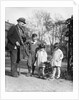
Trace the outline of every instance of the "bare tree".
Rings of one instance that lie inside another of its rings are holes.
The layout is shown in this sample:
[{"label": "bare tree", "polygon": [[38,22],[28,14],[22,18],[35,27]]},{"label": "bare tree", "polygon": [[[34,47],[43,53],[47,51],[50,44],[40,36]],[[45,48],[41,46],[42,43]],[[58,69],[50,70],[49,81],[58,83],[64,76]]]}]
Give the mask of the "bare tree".
[{"label": "bare tree", "polygon": [[41,40],[42,37],[46,32],[51,30],[52,28],[53,21],[50,15],[50,13],[43,11],[37,11],[39,12],[35,13],[35,17],[37,22],[37,26],[39,30],[39,35]]}]

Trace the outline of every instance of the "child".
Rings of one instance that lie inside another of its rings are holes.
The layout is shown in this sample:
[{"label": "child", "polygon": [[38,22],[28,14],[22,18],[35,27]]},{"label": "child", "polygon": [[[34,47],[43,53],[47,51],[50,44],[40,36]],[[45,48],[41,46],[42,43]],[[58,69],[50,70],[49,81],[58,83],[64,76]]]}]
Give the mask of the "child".
[{"label": "child", "polygon": [[[27,76],[33,76],[34,74],[35,67],[34,64],[36,60],[36,50],[38,47],[40,43],[41,42],[37,41],[37,34],[33,33],[35,34],[32,34],[32,40],[27,41],[26,44],[28,45],[26,49],[28,49],[26,51],[28,58],[27,62],[28,68],[28,72]],[[31,72],[31,68],[32,70],[32,75]]]},{"label": "child", "polygon": [[43,77],[44,77],[44,72],[45,66],[44,62],[47,62],[47,53],[45,49],[45,45],[41,44],[39,47],[39,48],[36,55],[37,59],[35,63],[35,64],[38,68],[38,73],[40,78],[41,72]]},{"label": "child", "polygon": [[56,78],[60,78],[60,73],[61,73],[60,69],[63,57],[63,53],[59,48],[59,44],[57,42],[54,46],[55,50],[54,49],[53,56],[51,61],[51,65],[52,65],[54,69],[53,70],[53,74],[51,78],[55,78],[56,72],[58,69],[58,74]]}]

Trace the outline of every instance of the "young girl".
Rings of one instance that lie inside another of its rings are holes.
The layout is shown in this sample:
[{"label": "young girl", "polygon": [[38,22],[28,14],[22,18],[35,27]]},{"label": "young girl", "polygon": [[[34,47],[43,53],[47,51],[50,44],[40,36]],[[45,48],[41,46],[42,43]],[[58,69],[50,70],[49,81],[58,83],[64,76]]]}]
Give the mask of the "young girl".
[{"label": "young girl", "polygon": [[54,46],[55,49],[53,53],[53,56],[51,62],[52,67],[53,65],[53,73],[51,78],[55,78],[56,72],[58,69],[58,74],[56,78],[60,78],[60,73],[61,73],[60,69],[63,57],[63,52],[60,50],[58,45],[60,44],[56,43]]},{"label": "young girl", "polygon": [[42,72],[42,77],[44,77],[44,72],[45,66],[44,62],[47,62],[47,53],[45,49],[45,45],[41,44],[39,47],[39,48],[36,54],[37,59],[35,63],[35,64],[38,68],[38,74],[40,78],[41,74]]}]

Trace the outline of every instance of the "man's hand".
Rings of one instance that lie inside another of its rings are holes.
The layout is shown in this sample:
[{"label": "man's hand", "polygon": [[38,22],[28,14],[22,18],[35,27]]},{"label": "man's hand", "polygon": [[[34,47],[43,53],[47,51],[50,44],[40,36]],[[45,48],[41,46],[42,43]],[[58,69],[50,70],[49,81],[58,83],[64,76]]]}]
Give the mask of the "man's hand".
[{"label": "man's hand", "polygon": [[19,42],[17,40],[16,45],[19,46],[20,46]]}]

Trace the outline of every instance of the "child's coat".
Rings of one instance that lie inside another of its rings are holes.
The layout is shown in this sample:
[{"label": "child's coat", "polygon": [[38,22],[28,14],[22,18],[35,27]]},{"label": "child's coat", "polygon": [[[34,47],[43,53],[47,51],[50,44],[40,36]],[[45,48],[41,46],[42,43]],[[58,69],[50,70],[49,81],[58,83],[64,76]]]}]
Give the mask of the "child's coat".
[{"label": "child's coat", "polygon": [[61,67],[61,65],[63,57],[63,52],[59,49],[58,49],[54,51],[53,56],[51,62],[52,67],[53,66],[57,66]]},{"label": "child's coat", "polygon": [[42,50],[38,50],[36,55],[37,59],[35,63],[36,66],[38,67],[42,67],[42,63],[46,62],[47,60],[47,51],[46,53],[45,49],[40,49]]}]

